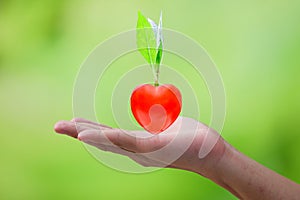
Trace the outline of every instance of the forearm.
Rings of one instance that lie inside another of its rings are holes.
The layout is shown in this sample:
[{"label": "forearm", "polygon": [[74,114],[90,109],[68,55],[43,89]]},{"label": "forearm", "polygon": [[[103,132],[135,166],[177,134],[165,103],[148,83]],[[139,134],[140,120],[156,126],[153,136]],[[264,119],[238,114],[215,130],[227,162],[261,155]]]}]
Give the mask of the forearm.
[{"label": "forearm", "polygon": [[225,151],[216,168],[216,173],[218,174],[218,178],[214,181],[231,192],[238,197],[242,199],[287,199],[291,200],[300,198],[300,185],[295,183],[288,179],[265,167],[234,149],[234,148],[227,144],[225,144]]}]

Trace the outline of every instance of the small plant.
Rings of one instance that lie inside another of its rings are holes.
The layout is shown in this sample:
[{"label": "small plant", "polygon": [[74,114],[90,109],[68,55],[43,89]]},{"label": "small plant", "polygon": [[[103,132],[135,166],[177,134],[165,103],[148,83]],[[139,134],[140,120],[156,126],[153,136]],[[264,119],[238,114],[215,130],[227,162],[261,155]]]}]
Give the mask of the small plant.
[{"label": "small plant", "polygon": [[149,64],[152,70],[154,77],[154,84],[143,84],[136,87],[132,93],[130,101],[132,113],[139,124],[146,130],[153,134],[157,134],[165,130],[176,120],[180,113],[182,104],[181,92],[173,85],[169,84],[159,85],[159,71],[163,53],[162,19],[162,15],[161,13],[158,25],[152,20],[143,16],[141,12],[138,12],[138,17],[136,33],[137,47],[141,54]]}]

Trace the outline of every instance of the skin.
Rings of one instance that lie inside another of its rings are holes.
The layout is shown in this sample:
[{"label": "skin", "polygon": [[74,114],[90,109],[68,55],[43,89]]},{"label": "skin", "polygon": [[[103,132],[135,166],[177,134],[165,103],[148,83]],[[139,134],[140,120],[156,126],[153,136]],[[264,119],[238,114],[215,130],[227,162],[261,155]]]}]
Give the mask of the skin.
[{"label": "skin", "polygon": [[[142,131],[127,131],[113,128],[84,119],[78,118],[68,121],[61,121],[57,122],[54,128],[56,132],[76,138],[86,143],[105,151],[109,151],[127,156],[145,167],[149,166],[175,168],[194,172],[211,180],[227,190],[240,199],[271,199],[275,200],[280,199],[300,199],[300,185],[276,173],[244,155],[235,149],[230,145],[215,131],[203,124],[192,119],[183,117],[180,117],[166,132],[156,135],[147,135],[147,133]],[[170,163],[168,159],[174,154],[174,148],[167,148],[165,152],[156,151],[169,144],[173,139],[184,134],[180,144],[187,142],[188,146],[182,155],[177,159]],[[205,140],[212,141],[216,141],[213,147],[205,157],[199,158],[199,151],[202,146],[206,149]],[[184,130],[178,129],[183,125],[189,125],[185,127],[191,127],[191,125],[197,125],[196,131]],[[205,137],[208,132],[209,134]]]}]

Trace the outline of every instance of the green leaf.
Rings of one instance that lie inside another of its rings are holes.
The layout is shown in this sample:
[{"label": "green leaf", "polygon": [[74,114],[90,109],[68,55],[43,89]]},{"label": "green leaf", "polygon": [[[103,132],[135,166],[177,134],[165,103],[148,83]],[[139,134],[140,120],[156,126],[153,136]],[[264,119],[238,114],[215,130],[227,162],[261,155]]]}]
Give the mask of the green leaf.
[{"label": "green leaf", "polygon": [[159,22],[157,27],[156,38],[157,48],[159,48],[160,44],[164,45],[161,43],[163,43],[162,28],[162,13],[161,11]]},{"label": "green leaf", "polygon": [[[161,11],[159,22],[157,28],[156,35],[157,51],[156,59],[156,63],[159,69],[160,62],[161,63],[163,51],[163,45],[162,28],[162,13]],[[158,68],[157,70],[159,70]]]},{"label": "green leaf", "polygon": [[157,51],[156,59],[156,63],[158,66],[161,62],[162,58],[163,48],[162,42],[161,40]]},{"label": "green leaf", "polygon": [[153,30],[151,25],[147,19],[140,13],[142,12],[138,12],[138,17],[136,33],[137,43],[137,47],[139,51],[149,64],[153,65],[155,63],[156,57],[156,38]]},{"label": "green leaf", "polygon": [[147,19],[151,26],[155,36],[156,38],[157,34],[158,27],[154,21],[149,18]]}]

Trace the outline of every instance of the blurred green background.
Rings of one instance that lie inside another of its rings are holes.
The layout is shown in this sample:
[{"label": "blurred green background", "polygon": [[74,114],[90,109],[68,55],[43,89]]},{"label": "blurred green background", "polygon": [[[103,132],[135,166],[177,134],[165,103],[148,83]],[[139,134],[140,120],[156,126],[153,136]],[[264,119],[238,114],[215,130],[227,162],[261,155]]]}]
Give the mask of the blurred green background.
[{"label": "blurred green background", "polygon": [[[165,169],[146,174],[127,174],[113,170],[97,162],[78,141],[54,134],[53,125],[58,119],[72,119],[72,92],[75,79],[81,64],[94,47],[112,35],[135,27],[137,16],[137,10],[142,10],[144,14],[157,20],[161,9],[164,14],[164,26],[187,34],[203,45],[218,66],[225,85],[227,97],[227,116],[222,134],[233,146],[264,165],[295,181],[300,182],[300,144],[299,118],[300,108],[300,55],[300,4],[299,0],[251,1],[228,0],[210,1],[187,0],[174,2],[158,0],[146,1],[134,0],[130,1],[112,0],[108,1],[90,0],[84,1],[72,0],[0,0],[0,125],[1,129],[0,140],[0,199],[162,199],[235,199],[232,195],[208,180],[195,174],[184,171]],[[108,118],[106,122],[113,126],[113,121]]]}]

